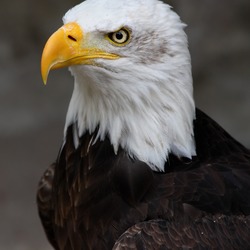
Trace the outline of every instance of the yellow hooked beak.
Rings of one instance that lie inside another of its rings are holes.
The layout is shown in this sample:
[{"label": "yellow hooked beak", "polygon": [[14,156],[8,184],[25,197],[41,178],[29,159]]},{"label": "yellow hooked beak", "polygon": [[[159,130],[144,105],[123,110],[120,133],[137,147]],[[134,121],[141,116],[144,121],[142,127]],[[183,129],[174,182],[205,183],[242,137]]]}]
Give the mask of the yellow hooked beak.
[{"label": "yellow hooked beak", "polygon": [[84,33],[80,27],[77,23],[72,22],[65,25],[60,28],[50,37],[45,46],[43,52],[41,60],[41,73],[44,84],[46,84],[48,75],[51,69],[56,69],[65,67],[73,65],[84,64],[95,64],[90,60],[99,58],[108,59],[117,59],[120,57],[118,55],[112,54],[95,47],[91,47],[84,45],[86,44],[85,40]]}]

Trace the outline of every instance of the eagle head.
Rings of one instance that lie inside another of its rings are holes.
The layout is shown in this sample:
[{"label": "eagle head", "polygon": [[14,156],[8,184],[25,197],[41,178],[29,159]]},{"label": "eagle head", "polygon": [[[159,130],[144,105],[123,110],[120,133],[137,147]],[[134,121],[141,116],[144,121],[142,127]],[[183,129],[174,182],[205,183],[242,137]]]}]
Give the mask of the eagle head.
[{"label": "eagle head", "polygon": [[[169,5],[157,0],[87,0],[68,11],[63,18],[64,25],[51,36],[45,46],[41,62],[41,71],[43,80],[46,84],[49,71],[68,66],[74,78],[74,88],[66,119],[65,132],[70,124],[75,124],[76,129],[75,134],[79,137],[86,132],[91,133],[98,129],[97,139],[103,140],[107,135],[116,152],[120,146],[132,157],[145,162],[154,170],[163,171],[169,153],[190,158],[195,154],[195,148],[193,134],[193,120],[195,115],[190,58],[186,34],[183,30],[185,26],[180,20],[179,16],[173,11]],[[79,144],[76,139],[75,146]]]}]

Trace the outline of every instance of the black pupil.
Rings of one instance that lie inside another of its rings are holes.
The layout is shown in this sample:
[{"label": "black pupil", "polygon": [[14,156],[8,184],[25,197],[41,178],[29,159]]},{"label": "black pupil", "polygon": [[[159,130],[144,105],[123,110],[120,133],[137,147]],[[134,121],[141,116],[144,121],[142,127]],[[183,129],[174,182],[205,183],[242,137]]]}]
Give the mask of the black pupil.
[{"label": "black pupil", "polygon": [[118,31],[119,32],[116,32],[115,36],[117,40],[119,40],[123,39],[123,34],[122,33]]}]

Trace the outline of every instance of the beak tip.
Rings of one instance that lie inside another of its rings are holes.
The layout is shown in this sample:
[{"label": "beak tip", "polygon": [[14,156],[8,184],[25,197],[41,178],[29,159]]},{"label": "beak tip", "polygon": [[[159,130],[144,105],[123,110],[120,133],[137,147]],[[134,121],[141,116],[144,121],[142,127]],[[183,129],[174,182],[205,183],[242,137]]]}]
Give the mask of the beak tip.
[{"label": "beak tip", "polygon": [[46,85],[47,83],[48,75],[47,71],[46,73],[44,73],[43,69],[41,73],[43,84]]},{"label": "beak tip", "polygon": [[46,87],[47,82],[47,78],[46,80],[44,79],[43,78],[43,83]]}]

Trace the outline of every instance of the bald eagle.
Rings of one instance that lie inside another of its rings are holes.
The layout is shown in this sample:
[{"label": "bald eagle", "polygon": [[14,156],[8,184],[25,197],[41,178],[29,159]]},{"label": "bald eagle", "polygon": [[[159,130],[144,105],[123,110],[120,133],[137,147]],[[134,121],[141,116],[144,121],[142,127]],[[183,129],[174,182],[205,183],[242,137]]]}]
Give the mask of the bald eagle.
[{"label": "bald eagle", "polygon": [[67,113],[63,143],[56,162],[47,169],[40,182],[37,195],[37,199],[39,214],[48,239],[55,249],[66,250],[90,249],[94,250],[117,249],[250,249],[250,151],[235,140],[214,121],[194,106],[190,56],[183,24],[178,16],[168,5],[156,0],[87,0],[68,11],[63,18],[64,25],[51,36],[45,46],[41,62],[42,78],[46,84],[49,71],[68,66],[74,78],[74,89]]}]

